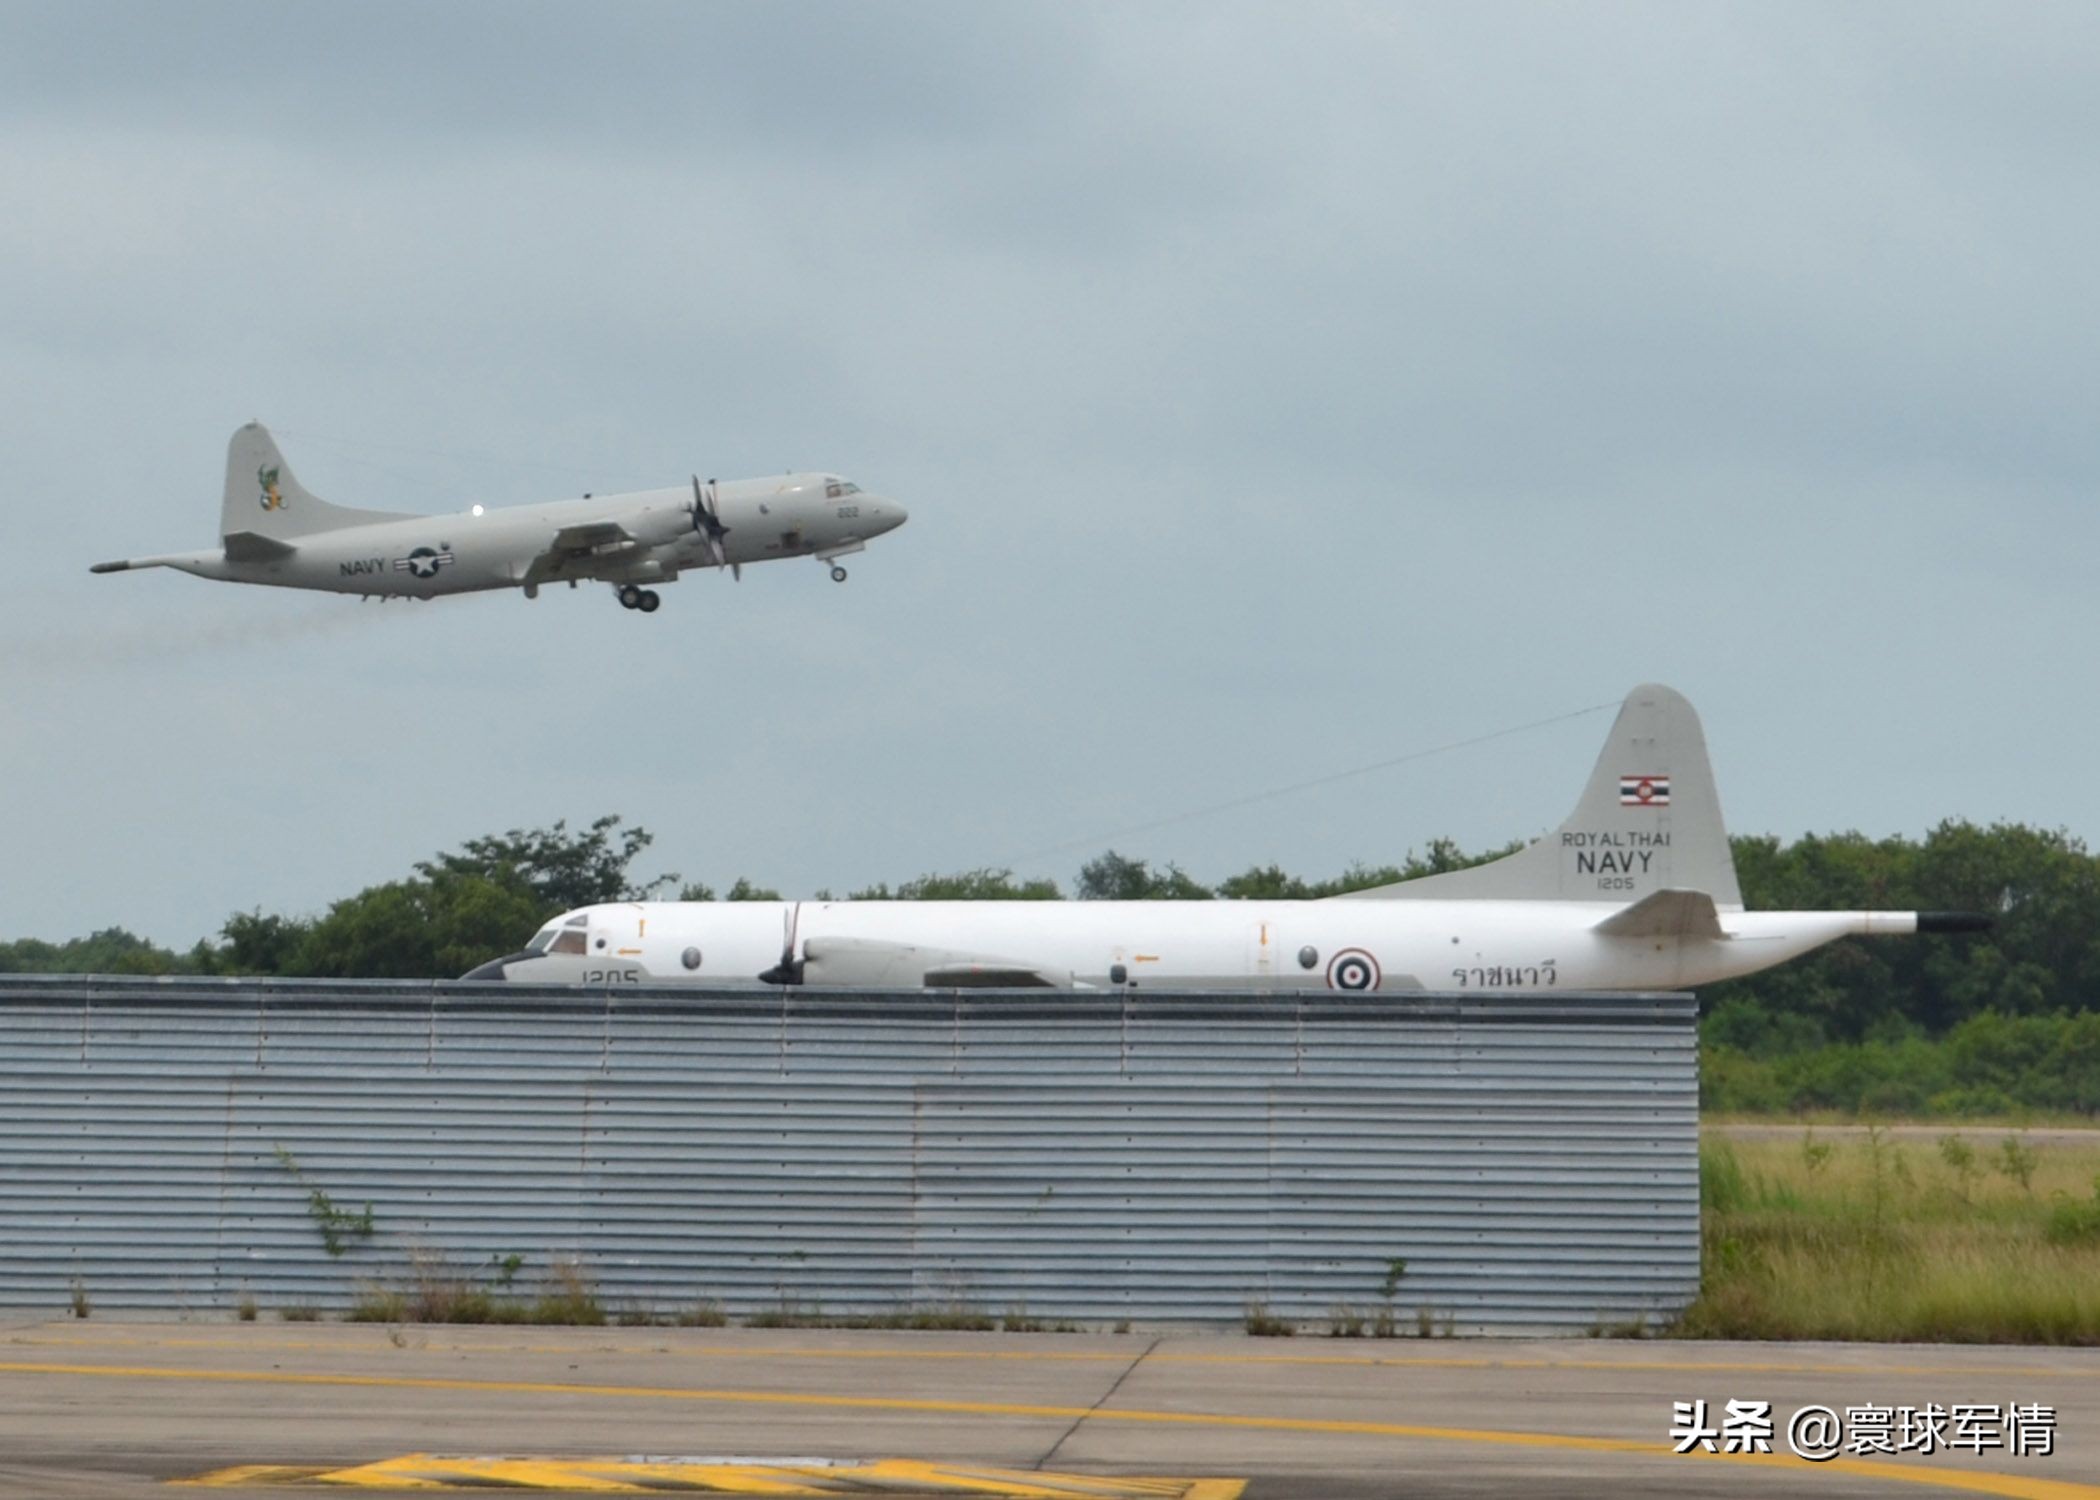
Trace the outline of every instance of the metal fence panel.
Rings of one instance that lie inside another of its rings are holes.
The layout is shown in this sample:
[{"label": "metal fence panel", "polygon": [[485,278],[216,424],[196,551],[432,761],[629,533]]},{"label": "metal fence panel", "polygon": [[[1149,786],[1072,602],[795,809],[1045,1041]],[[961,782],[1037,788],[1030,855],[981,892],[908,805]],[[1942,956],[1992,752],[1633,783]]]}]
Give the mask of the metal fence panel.
[{"label": "metal fence panel", "polygon": [[1381,1316],[1439,1331],[1563,1332],[1672,1315],[1696,1292],[1699,1262],[1695,1017],[1690,997],[946,992],[817,993],[624,987],[608,992],[448,984],[0,976],[0,1305],[62,1307],[76,1282],[97,1308],[344,1311],[363,1292],[437,1277],[529,1292],[562,1260],[582,1267],[610,1311],[669,1316],[711,1301],[733,1316],[784,1310],[849,1317],[934,1308],[1051,1320],[1239,1321],[1253,1305],[1290,1320]]}]

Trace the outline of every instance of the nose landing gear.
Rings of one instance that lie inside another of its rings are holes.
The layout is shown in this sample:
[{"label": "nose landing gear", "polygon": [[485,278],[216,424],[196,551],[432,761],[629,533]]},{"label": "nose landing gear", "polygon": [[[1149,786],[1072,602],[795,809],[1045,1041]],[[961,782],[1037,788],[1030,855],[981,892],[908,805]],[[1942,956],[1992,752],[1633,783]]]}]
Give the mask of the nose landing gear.
[{"label": "nose landing gear", "polygon": [[631,583],[619,587],[616,595],[623,608],[648,613],[656,611],[661,604],[660,596],[653,590],[642,589]]},{"label": "nose landing gear", "polygon": [[835,582],[845,582],[848,576],[847,570],[842,566],[834,564],[830,570],[830,577]]}]

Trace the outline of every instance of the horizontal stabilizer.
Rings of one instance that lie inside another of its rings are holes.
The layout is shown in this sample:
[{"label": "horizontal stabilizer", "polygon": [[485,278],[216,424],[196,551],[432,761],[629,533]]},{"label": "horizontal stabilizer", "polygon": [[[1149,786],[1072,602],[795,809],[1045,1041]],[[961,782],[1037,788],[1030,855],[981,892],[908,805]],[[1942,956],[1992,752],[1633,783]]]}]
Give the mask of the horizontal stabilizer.
[{"label": "horizontal stabilizer", "polygon": [[290,543],[252,531],[240,531],[225,534],[222,540],[225,554],[228,560],[234,562],[267,562],[278,561],[291,557],[298,550]]},{"label": "horizontal stabilizer", "polygon": [[1725,938],[1713,898],[1705,892],[1666,888],[1650,894],[1595,924],[1592,930],[1604,936],[1638,938]]},{"label": "horizontal stabilizer", "polygon": [[126,560],[114,560],[91,565],[90,573],[103,574],[128,570],[136,566],[133,562]]}]

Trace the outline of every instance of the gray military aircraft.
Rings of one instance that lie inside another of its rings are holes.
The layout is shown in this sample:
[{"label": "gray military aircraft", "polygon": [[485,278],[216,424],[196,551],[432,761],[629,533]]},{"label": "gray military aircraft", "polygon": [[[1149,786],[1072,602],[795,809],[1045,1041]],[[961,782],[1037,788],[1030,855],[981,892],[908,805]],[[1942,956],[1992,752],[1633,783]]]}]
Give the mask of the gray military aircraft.
[{"label": "gray military aircraft", "polygon": [[689,486],[493,509],[477,504],[462,512],[433,516],[354,509],[324,503],[299,484],[270,434],[259,422],[236,430],[229,447],[219,549],[104,562],[91,567],[96,574],[162,566],[207,578],[391,598],[416,598],[516,587],[533,599],[544,583],[594,580],[612,584],[623,608],[653,613],[661,602],[654,586],[695,568],[726,568],[739,580],[745,563],[813,556],[841,583],[848,574],[837,560],[905,522],[906,509],[835,474],[817,472],[721,482],[693,477]]}]

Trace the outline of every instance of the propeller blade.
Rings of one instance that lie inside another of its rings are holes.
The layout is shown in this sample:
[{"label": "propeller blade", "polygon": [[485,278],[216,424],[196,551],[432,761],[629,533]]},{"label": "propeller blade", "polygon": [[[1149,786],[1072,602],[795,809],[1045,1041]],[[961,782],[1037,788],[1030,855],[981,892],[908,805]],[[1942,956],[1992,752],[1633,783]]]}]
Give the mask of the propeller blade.
[{"label": "propeller blade", "polygon": [[695,529],[703,533],[706,538],[708,551],[716,567],[724,566],[727,561],[723,540],[730,529],[722,524],[711,497],[713,480],[704,488],[695,473],[692,478],[694,494],[693,512]]},{"label": "propeller blade", "polygon": [[794,957],[800,904],[790,904],[783,909],[783,948],[779,964],[757,975],[761,983],[780,985],[801,985],[804,980],[804,965]]}]

